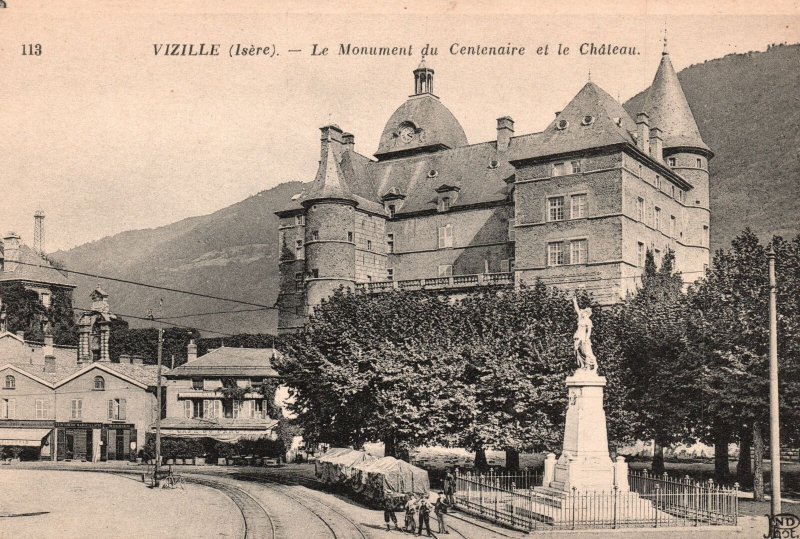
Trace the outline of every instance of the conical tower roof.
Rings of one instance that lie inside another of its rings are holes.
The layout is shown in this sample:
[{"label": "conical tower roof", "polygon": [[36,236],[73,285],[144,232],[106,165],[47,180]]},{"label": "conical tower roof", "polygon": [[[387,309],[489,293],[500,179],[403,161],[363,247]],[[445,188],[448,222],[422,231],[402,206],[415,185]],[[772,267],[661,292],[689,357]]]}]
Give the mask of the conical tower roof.
[{"label": "conical tower roof", "polygon": [[704,142],[700,134],[694,117],[672,64],[669,55],[665,49],[653,82],[647,94],[643,110],[649,117],[651,127],[658,127],[662,132],[664,149],[686,147],[699,149],[710,153],[710,149]]},{"label": "conical tower roof", "polygon": [[306,201],[322,199],[337,199],[350,200],[350,193],[345,184],[344,177],[336,156],[333,146],[334,141],[328,141],[323,151],[324,155],[320,161],[318,170],[313,184],[307,196]]}]

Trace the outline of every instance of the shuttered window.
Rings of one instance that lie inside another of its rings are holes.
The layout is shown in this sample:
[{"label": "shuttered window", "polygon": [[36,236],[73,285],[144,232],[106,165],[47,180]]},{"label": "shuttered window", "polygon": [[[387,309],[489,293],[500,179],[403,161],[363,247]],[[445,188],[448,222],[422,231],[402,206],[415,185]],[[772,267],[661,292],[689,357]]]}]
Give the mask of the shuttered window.
[{"label": "shuttered window", "polygon": [[453,231],[452,224],[447,224],[438,228],[438,247],[442,248],[453,247]]},{"label": "shuttered window", "polygon": [[82,420],[82,399],[72,399],[71,404],[71,420]]},{"label": "shuttered window", "polygon": [[188,400],[184,400],[184,417],[187,418],[192,418],[192,401]]},{"label": "shuttered window", "polygon": [[108,401],[108,419],[113,420],[126,420],[126,399],[112,399]]}]

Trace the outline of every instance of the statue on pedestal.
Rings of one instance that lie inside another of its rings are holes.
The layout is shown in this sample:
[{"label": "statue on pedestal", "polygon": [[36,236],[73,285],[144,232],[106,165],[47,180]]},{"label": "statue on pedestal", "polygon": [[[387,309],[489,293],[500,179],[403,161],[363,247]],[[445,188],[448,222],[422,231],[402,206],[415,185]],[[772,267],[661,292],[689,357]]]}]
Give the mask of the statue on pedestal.
[{"label": "statue on pedestal", "polygon": [[591,335],[593,324],[591,320],[592,309],[588,307],[583,309],[580,308],[576,297],[573,296],[573,303],[578,319],[578,324],[577,329],[574,335],[574,348],[576,359],[579,369],[594,371],[597,369],[597,362],[591,346]]}]

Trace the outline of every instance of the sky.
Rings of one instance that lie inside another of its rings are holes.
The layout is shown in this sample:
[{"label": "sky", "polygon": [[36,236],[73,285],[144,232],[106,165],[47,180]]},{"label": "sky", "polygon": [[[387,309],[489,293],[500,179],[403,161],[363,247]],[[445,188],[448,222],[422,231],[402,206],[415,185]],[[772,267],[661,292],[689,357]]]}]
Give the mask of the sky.
[{"label": "sky", "polygon": [[[319,127],[333,122],[355,135],[356,151],[372,156],[387,118],[413,92],[412,70],[419,64],[419,49],[427,43],[439,50],[425,62],[435,70],[434,91],[462,123],[470,143],[495,139],[496,117],[514,117],[517,134],[541,131],[590,78],[622,102],[649,86],[660,59],[666,26],[669,52],[676,70],[732,53],[765,50],[770,43],[800,43],[800,1],[776,1],[760,7],[751,2],[653,1],[535,2],[346,2],[164,1],[76,0],[69,2],[6,0],[8,7],[0,12],[0,232],[14,230],[32,244],[34,211],[45,211],[46,251],[68,248],[126,230],[161,226],[189,217],[213,212],[283,182],[313,179],[319,156]],[[220,44],[220,56],[179,57],[154,55],[155,43]],[[414,47],[412,56],[339,56],[339,44]],[[468,56],[449,53],[451,44],[524,47],[522,56]],[[582,42],[635,47],[637,55],[590,56],[578,54]],[[235,44],[275,47],[275,56],[229,57],[229,47]],[[42,55],[22,55],[27,44],[41,44]],[[311,56],[313,44],[330,49],[328,56]],[[557,55],[558,45],[570,47],[570,55]],[[536,54],[546,44],[548,55]]]}]

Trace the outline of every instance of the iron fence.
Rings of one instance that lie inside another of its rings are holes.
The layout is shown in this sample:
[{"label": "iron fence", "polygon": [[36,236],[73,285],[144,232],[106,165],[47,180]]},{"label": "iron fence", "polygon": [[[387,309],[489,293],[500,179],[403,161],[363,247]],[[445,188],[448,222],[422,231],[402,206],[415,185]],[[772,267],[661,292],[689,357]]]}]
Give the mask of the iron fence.
[{"label": "iron fence", "polygon": [[[469,472],[456,474],[456,503],[462,509],[479,517],[520,530],[574,529],[719,525],[737,525],[738,489],[696,484],[668,478],[654,478],[636,474],[630,475],[631,491],[620,492],[616,487],[610,491],[580,491],[562,492],[537,486],[533,474],[518,476],[493,474],[475,475]],[[517,484],[517,478],[526,483],[524,488]]]}]

